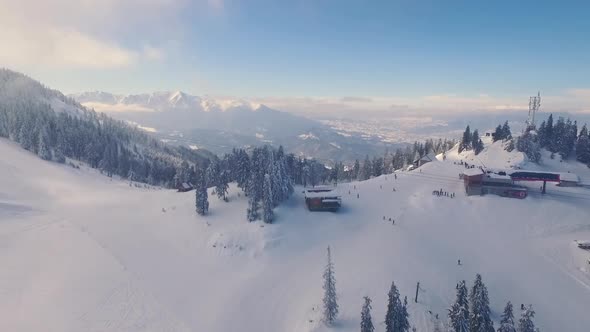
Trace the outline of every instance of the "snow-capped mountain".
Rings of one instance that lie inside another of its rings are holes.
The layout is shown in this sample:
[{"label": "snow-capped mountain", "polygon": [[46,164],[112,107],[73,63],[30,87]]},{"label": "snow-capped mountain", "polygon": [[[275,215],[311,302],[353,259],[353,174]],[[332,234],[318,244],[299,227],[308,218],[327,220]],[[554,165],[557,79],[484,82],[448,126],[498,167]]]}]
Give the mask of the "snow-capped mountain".
[{"label": "snow-capped mountain", "polygon": [[[341,135],[334,129],[315,120],[270,108],[270,107],[243,99],[217,98],[209,96],[197,96],[178,91],[171,92],[159,92],[129,95],[118,95],[105,92],[85,92],[69,96],[88,107],[108,114],[116,118],[134,123],[148,129],[169,143],[203,147],[217,153],[229,152],[233,147],[245,147],[263,144],[283,145],[287,150],[302,155],[327,160],[351,160],[364,158],[365,155],[382,154],[387,147],[392,151],[397,145],[384,143],[380,140],[360,135]],[[315,137],[312,141],[306,137]]]},{"label": "snow-capped mountain", "polygon": [[194,111],[209,112],[235,110],[247,110],[254,111],[259,109],[262,105],[241,99],[225,99],[191,95],[181,91],[164,91],[140,94],[121,95],[98,91],[86,92],[69,95],[80,103],[89,105],[108,112],[114,110],[117,106],[121,108],[124,106],[140,106],[144,109],[148,109],[152,111],[189,110]]}]

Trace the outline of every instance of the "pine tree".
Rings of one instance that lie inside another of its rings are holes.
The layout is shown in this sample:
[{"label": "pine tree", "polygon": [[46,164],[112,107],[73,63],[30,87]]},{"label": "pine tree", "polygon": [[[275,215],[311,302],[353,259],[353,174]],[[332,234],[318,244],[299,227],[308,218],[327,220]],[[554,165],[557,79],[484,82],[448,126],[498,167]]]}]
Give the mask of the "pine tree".
[{"label": "pine tree", "polygon": [[480,274],[477,274],[475,281],[470,294],[469,293],[470,301],[470,325],[469,332],[494,332],[493,323],[490,316],[491,312],[489,306],[489,301],[487,289],[483,282]]},{"label": "pine tree", "polygon": [[227,170],[224,170],[220,171],[215,190],[218,197],[220,199],[227,202],[227,196],[229,185],[228,172]]},{"label": "pine tree", "polygon": [[518,138],[516,144],[516,149],[521,152],[522,152],[526,155],[528,159],[536,163],[540,161],[541,157],[540,148],[535,137],[531,131],[526,131],[523,135]]},{"label": "pine tree", "polygon": [[339,307],[337,303],[337,297],[335,285],[336,282],[334,274],[334,266],[331,257],[331,252],[329,246],[327,249],[327,264],[323,275],[324,281],[323,290],[324,288],[323,307],[323,318],[324,322],[328,325],[332,325],[338,315]]},{"label": "pine tree", "polygon": [[535,317],[535,312],[532,308],[532,306],[529,306],[529,307],[522,311],[521,318],[519,319],[518,328],[518,332],[536,332],[535,326],[533,321],[531,320]]},{"label": "pine tree", "polygon": [[48,131],[46,126],[43,126],[40,133],[39,138],[37,153],[42,159],[47,160],[51,160],[52,158],[52,154],[51,150],[49,146],[50,144]]},{"label": "pine tree", "polygon": [[258,219],[259,217],[258,208],[259,210],[259,202],[254,197],[250,196],[248,201],[247,218],[248,221],[252,222]]},{"label": "pine tree", "polygon": [[374,327],[372,321],[371,312],[370,312],[372,308],[371,305],[371,299],[365,295],[364,299],[364,303],[362,307],[361,314],[361,332],[374,332]]},{"label": "pine tree", "polygon": [[541,145],[549,150],[549,151],[554,152],[551,147],[554,139],[554,135],[553,118],[552,114],[550,114],[547,120],[545,130],[545,134],[544,136],[545,142],[542,142]]},{"label": "pine tree", "polygon": [[205,181],[205,177],[204,174],[201,174],[198,179],[197,183],[196,194],[196,210],[199,215],[203,215],[207,214],[209,206],[207,188]]},{"label": "pine tree", "polygon": [[501,129],[502,135],[502,139],[511,139],[512,137],[511,131],[509,126],[507,121],[506,120]]},{"label": "pine tree", "polygon": [[262,204],[263,206],[263,221],[266,223],[272,223],[274,217],[273,212],[272,192],[271,181],[270,177],[267,173],[264,178],[264,192]]},{"label": "pine tree", "polygon": [[388,294],[388,302],[386,316],[385,318],[386,332],[403,332],[408,331],[410,327],[409,325],[407,309],[407,299],[405,299],[403,305],[401,301],[399,292],[394,282],[393,281],[390,290]]},{"label": "pine tree", "polygon": [[469,125],[468,125],[464,131],[462,139],[460,143],[458,152],[460,153],[465,150],[469,150],[471,147],[472,136]]},{"label": "pine tree", "polygon": [[503,134],[502,127],[503,126],[499,125],[495,128],[495,130],[493,134],[493,142],[504,139],[503,138]]},{"label": "pine tree", "polygon": [[501,317],[500,326],[497,331],[498,332],[516,332],[515,324],[514,322],[513,307],[510,301],[506,304],[503,313]]},{"label": "pine tree", "polygon": [[584,125],[580,131],[576,143],[576,159],[581,162],[586,164],[590,164],[590,139],[586,125]]},{"label": "pine tree", "polygon": [[465,332],[469,331],[469,314],[468,295],[468,291],[466,286],[465,281],[461,281],[457,288],[456,300],[451,307],[448,314],[451,326],[453,332]]}]

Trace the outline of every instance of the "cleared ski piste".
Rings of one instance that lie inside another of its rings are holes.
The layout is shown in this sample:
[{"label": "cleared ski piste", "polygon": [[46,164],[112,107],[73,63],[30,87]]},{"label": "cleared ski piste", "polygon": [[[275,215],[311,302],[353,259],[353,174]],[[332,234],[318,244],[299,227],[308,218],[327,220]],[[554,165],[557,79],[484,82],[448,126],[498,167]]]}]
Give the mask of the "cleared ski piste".
[{"label": "cleared ski piste", "polygon": [[[568,199],[556,196],[530,196],[523,201],[493,196],[465,197],[458,175],[462,168],[452,162],[461,157],[451,150],[445,162],[432,162],[415,171],[398,173],[397,180],[391,175],[349,184],[339,184],[344,204],[338,213],[308,212],[299,187],[291,199],[276,209],[276,224],[248,223],[246,217],[247,200],[232,185],[228,204],[210,196],[210,215],[201,218],[195,214],[194,192],[180,193],[170,190],[130,187],[127,181],[112,180],[87,168],[78,169],[43,161],[4,139],[0,142],[0,331],[359,331],[362,296],[372,297],[375,331],[385,331],[383,321],[390,282],[394,279],[402,295],[408,296],[411,323],[420,331],[431,331],[436,314],[445,322],[447,310],[455,296],[455,284],[464,278],[470,287],[476,273],[481,273],[488,288],[495,324],[507,300],[512,301],[518,318],[520,303],[532,304],[537,313],[535,321],[542,331],[587,331],[590,324],[590,275],[584,263],[586,252],[575,247],[573,240],[590,239],[590,198]],[[322,274],[328,244],[332,247],[340,309],[339,319],[333,328],[321,324]],[[504,163],[516,154],[501,152],[492,144],[478,157]],[[433,189],[457,193],[455,199],[432,196]],[[412,302],[417,281],[421,285],[418,304]],[[584,198],[584,189],[566,188]]]}]

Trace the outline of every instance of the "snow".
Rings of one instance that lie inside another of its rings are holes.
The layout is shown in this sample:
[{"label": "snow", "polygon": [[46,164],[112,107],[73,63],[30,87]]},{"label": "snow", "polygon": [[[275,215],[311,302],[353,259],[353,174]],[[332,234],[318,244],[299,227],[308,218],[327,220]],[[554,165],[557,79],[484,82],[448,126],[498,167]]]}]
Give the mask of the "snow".
[{"label": "snow", "polygon": [[319,138],[312,133],[310,132],[308,133],[306,133],[298,135],[299,139],[304,140],[312,139],[313,140],[318,140]]},{"label": "snow", "polygon": [[[46,162],[5,140],[0,142],[0,291],[0,331],[358,331],[363,296],[371,296],[376,330],[382,332],[388,287],[394,279],[402,295],[409,298],[410,322],[420,331],[431,331],[435,313],[445,320],[446,310],[454,299],[456,282],[465,279],[470,285],[478,272],[488,287],[495,325],[506,302],[532,304],[537,313],[535,321],[542,331],[586,331],[590,323],[590,272],[587,265],[588,251],[578,249],[573,240],[590,238],[590,210],[587,189],[550,187],[546,196],[529,196],[524,201],[490,195],[465,197],[458,175],[464,167],[453,163],[453,153],[448,153],[445,161],[423,165],[420,172],[398,172],[396,181],[390,174],[362,182],[337,184],[344,203],[339,213],[308,212],[299,187],[292,198],[275,209],[276,225],[246,222],[247,199],[231,186],[228,204],[210,196],[210,215],[200,218],[194,211],[194,192],[180,193],[170,190],[129,186],[128,182],[108,178],[93,170]],[[319,321],[326,246],[331,245],[341,312],[334,328],[326,328]],[[503,153],[492,146],[477,157],[503,166],[518,159],[515,153]],[[431,191],[441,189],[458,194],[454,199],[433,196]],[[580,198],[566,198],[550,193],[566,189]],[[421,288],[418,304],[411,301],[418,280]],[[382,218],[394,218],[395,225]]]},{"label": "snow", "polygon": [[483,171],[481,169],[477,168],[470,168],[462,171],[463,174],[469,176],[483,175]]}]

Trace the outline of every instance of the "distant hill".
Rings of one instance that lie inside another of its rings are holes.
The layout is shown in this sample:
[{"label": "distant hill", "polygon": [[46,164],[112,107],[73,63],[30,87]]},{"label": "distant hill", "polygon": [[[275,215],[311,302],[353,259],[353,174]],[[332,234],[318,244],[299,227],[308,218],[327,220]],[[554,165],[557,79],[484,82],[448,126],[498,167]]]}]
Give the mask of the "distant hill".
[{"label": "distant hill", "polygon": [[47,88],[40,83],[20,73],[5,69],[0,69],[0,137],[6,137],[18,143],[24,148],[38,155],[44,159],[65,162],[67,158],[85,162],[109,175],[116,175],[138,181],[171,186],[178,166],[184,161],[196,164],[205,163],[212,155],[206,150],[195,151],[185,148],[168,146],[149,136],[143,131],[128,124],[88,109],[69,97],[64,96],[61,92]]}]

